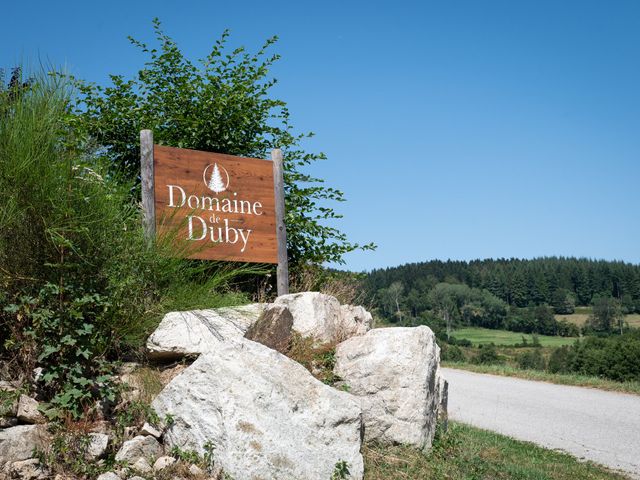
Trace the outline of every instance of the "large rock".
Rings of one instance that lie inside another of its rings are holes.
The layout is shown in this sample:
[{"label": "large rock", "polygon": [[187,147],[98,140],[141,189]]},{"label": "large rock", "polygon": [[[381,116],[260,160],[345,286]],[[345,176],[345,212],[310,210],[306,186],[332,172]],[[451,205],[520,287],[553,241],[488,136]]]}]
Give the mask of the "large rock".
[{"label": "large rock", "polygon": [[355,335],[362,335],[371,328],[371,316],[363,307],[354,307],[347,305],[341,306],[339,302],[335,297],[317,292],[305,292],[280,296],[274,301],[275,305],[286,306],[293,316],[293,330],[297,332],[304,337],[312,337],[321,342],[338,342]]},{"label": "large rock", "polygon": [[423,449],[430,448],[434,436],[440,398],[437,374],[439,363],[439,350],[433,333],[427,326],[411,328],[393,328],[373,329],[363,336],[352,337],[337,346],[334,373],[343,379],[352,394],[361,398],[366,441],[374,440],[384,444],[407,444]]},{"label": "large rock", "polygon": [[270,304],[266,308],[257,321],[246,332],[245,337],[282,353],[286,353],[290,345],[291,335],[293,324],[293,317],[289,310],[286,306],[277,304]]},{"label": "large rock", "polygon": [[181,358],[185,356],[196,356],[216,349],[220,343],[224,341],[242,338],[248,329],[258,318],[264,307],[264,304],[252,304],[236,307],[230,307],[208,310],[199,310],[168,313],[154,332],[147,341],[147,348],[150,359],[159,360],[172,360]]},{"label": "large rock", "polygon": [[50,436],[44,425],[22,425],[0,430],[0,464],[8,462],[16,462],[29,459],[33,456],[34,449],[44,450],[48,445],[50,441]]},{"label": "large rock", "polygon": [[351,478],[361,479],[363,475],[363,460],[360,452],[362,427],[360,405],[350,394],[333,389],[312,377],[304,367],[281,354],[258,343],[244,339],[240,342],[224,343],[211,353],[201,355],[192,365],[173,380],[151,404],[161,417],[171,414],[172,420],[164,435],[165,446],[197,451],[203,456],[206,452],[206,445],[214,445],[213,456],[214,462],[233,478],[252,480],[276,479],[281,480],[329,480],[337,462],[344,461],[348,462]]}]

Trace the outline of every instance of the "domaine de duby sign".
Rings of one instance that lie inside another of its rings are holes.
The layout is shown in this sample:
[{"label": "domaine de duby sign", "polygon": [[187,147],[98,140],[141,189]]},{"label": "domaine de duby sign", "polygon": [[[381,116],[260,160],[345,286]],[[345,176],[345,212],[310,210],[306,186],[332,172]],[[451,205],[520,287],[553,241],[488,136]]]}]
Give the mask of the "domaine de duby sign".
[{"label": "domaine de duby sign", "polygon": [[239,157],[230,155],[154,145],[151,131],[143,130],[141,134],[141,173],[145,230],[149,238],[167,235],[188,258],[210,260],[268,263],[278,263],[278,294],[287,293],[286,236],[284,225],[284,203],[282,157],[279,150],[272,151],[272,160]]}]

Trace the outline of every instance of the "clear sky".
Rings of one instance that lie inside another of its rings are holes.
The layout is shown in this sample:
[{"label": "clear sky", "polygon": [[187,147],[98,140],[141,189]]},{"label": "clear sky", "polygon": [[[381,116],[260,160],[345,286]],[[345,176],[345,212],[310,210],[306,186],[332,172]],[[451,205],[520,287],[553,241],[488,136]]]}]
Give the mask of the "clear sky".
[{"label": "clear sky", "polygon": [[125,39],[128,34],[146,41],[151,38],[151,18],[157,16],[190,58],[202,58],[225,27],[232,30],[231,44],[257,49],[267,37],[276,34],[281,38],[275,49],[283,58],[271,73],[280,80],[274,94],[289,103],[295,126],[318,135],[305,146],[326,152],[329,158],[311,170],[347,193],[348,202],[337,206],[346,218],[338,224],[355,242],[377,242],[378,251],[350,254],[346,267],[361,270],[431,259],[467,259],[491,257],[581,256],[640,262],[640,2],[635,0],[515,1],[333,1],[313,2],[289,1],[120,1],[98,2],[60,1],[4,2],[0,35],[0,66],[7,68],[21,61],[48,61],[88,80],[104,84],[108,73],[134,74],[145,58]]}]

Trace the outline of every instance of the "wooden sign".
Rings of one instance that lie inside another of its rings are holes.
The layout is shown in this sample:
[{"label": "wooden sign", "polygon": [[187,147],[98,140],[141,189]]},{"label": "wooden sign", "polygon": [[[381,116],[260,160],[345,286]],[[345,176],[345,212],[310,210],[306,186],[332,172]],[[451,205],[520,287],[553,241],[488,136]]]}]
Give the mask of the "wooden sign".
[{"label": "wooden sign", "polygon": [[159,235],[166,235],[179,247],[180,253],[188,258],[198,259],[266,263],[277,263],[277,286],[278,296],[289,293],[286,229],[284,221],[285,210],[283,157],[279,149],[271,150],[272,161],[155,145],[151,130],[142,130],[140,134],[141,146],[141,182],[144,232],[150,243]]}]

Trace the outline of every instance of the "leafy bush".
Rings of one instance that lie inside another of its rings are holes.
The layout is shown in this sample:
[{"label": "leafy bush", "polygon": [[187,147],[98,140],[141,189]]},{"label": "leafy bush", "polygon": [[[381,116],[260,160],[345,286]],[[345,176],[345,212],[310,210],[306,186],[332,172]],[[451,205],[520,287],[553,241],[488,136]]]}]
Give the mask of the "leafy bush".
[{"label": "leafy bush", "polygon": [[568,346],[563,346],[554,349],[551,354],[548,361],[547,370],[552,373],[568,373],[571,371],[572,357],[573,359],[572,352]]},{"label": "leafy bush", "polygon": [[545,370],[545,360],[539,348],[534,348],[534,349],[522,353],[517,356],[517,361],[519,368],[523,369],[536,370]]},{"label": "leafy bush", "polygon": [[303,173],[300,168],[325,158],[324,154],[307,153],[300,147],[301,142],[313,134],[296,134],[290,121],[290,115],[285,102],[267,96],[277,80],[268,78],[269,70],[280,56],[267,54],[278,38],[269,38],[257,54],[250,54],[242,47],[230,50],[227,45],[229,33],[225,31],[199,67],[187,59],[174,41],[162,31],[159,19],[154,19],[153,24],[158,48],[153,48],[132,38],[130,42],[148,56],[148,60],[135,78],[127,80],[118,75],[111,75],[112,86],[103,87],[83,82],[76,82],[80,91],[74,124],[83,129],[102,146],[106,148],[110,172],[134,181],[140,172],[139,129],[153,129],[155,142],[165,145],[260,158],[266,158],[271,148],[282,148],[285,164],[286,219],[289,255],[293,266],[308,263],[341,262],[344,254],[359,248],[372,249],[372,244],[360,246],[349,242],[344,234],[323,221],[341,218],[326,202],[344,201],[343,193],[323,185],[323,181]]},{"label": "leafy bush", "polygon": [[461,348],[453,344],[441,343],[441,358],[443,361],[462,362],[466,362],[466,356]]},{"label": "leafy bush", "polygon": [[503,363],[497,351],[495,344],[491,343],[489,344],[484,344],[479,346],[477,355],[472,359],[473,363],[478,364],[496,364]]},{"label": "leafy bush", "polygon": [[13,80],[8,88],[0,88],[0,287],[0,354],[2,373],[30,384],[34,367],[43,368],[36,387],[41,398],[51,402],[52,414],[68,411],[78,418],[99,400],[112,401],[116,393],[111,380],[112,360],[134,354],[165,309],[188,302],[191,307],[204,306],[213,307],[243,300],[238,295],[230,296],[222,292],[232,277],[248,270],[213,270],[203,263],[181,260],[169,241],[160,241],[154,247],[147,247],[142,234],[138,209],[130,200],[131,184],[116,182],[106,174],[99,157],[85,147],[75,131],[69,128],[69,87],[61,78],[40,75],[29,83]]}]

